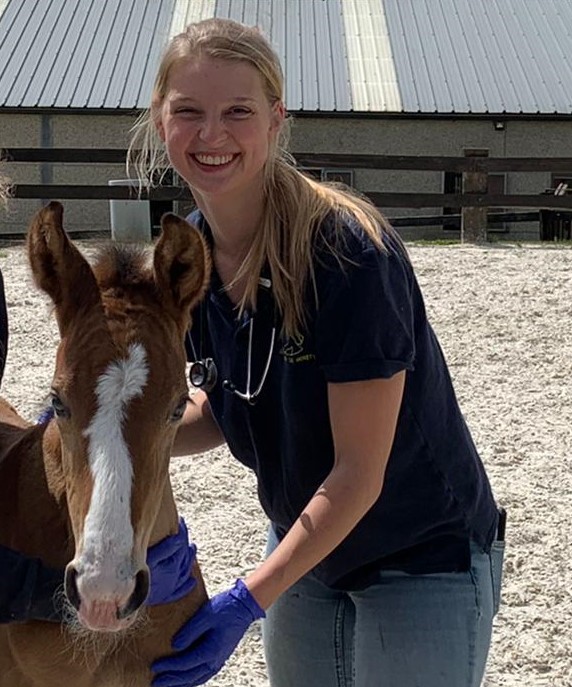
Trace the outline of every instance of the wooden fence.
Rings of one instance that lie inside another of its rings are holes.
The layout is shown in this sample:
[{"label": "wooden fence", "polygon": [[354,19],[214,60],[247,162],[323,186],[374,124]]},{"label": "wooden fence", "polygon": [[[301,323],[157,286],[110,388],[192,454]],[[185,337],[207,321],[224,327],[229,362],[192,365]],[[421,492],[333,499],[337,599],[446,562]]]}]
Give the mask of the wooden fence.
[{"label": "wooden fence", "polygon": [[[297,164],[302,167],[317,167],[386,170],[433,171],[462,173],[462,193],[431,193],[363,191],[376,206],[387,208],[461,207],[461,237],[467,241],[477,241],[486,239],[487,219],[489,208],[533,209],[536,214],[523,213],[522,219],[530,219],[542,211],[572,211],[572,193],[556,195],[548,191],[536,194],[491,194],[487,192],[489,174],[501,172],[531,172],[572,173],[572,158],[489,158],[487,149],[466,149],[462,157],[440,156],[397,156],[338,154],[294,153]],[[17,184],[14,188],[15,198],[42,199],[110,199],[191,200],[191,195],[187,187],[163,186],[139,192],[128,186],[28,184]],[[126,151],[121,149],[39,148],[11,148],[2,152],[6,161],[19,163],[86,164],[121,164],[125,162]],[[518,212],[498,215],[506,221],[516,221]],[[429,220],[451,220],[451,216],[440,216]]]}]

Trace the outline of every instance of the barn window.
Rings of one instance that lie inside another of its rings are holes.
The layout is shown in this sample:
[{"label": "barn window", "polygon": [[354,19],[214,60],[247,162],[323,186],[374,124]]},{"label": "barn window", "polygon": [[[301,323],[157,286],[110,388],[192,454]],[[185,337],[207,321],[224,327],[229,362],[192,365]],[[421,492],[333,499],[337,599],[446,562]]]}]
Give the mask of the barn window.
[{"label": "barn window", "polygon": [[350,187],[354,187],[354,170],[348,169],[303,167],[300,170],[318,181],[325,181],[341,183]]},{"label": "barn window", "polygon": [[350,187],[354,187],[354,174],[353,170],[343,169],[323,169],[322,172],[322,178],[324,181],[328,181],[340,183],[344,184]]}]

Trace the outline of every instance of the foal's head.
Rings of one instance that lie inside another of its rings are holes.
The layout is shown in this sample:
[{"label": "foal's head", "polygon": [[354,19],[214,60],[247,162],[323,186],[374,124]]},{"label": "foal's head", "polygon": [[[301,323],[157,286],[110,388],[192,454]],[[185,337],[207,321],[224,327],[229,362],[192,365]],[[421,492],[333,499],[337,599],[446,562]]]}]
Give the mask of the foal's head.
[{"label": "foal's head", "polygon": [[140,250],[112,247],[101,254],[92,268],[67,237],[62,227],[62,206],[54,202],[35,216],[28,233],[28,251],[35,281],[52,299],[61,336],[51,394],[54,413],[61,440],[61,469],[65,479],[68,508],[76,545],[75,556],[66,571],[66,593],[82,624],[94,630],[120,630],[128,626],[148,593],[149,577],[145,562],[147,546],[164,494],[168,492],[168,465],[172,443],[188,397],[185,369],[184,335],[190,323],[190,311],[205,291],[211,265],[202,236],[183,220],[170,214],[162,220],[162,234],[151,256]]}]

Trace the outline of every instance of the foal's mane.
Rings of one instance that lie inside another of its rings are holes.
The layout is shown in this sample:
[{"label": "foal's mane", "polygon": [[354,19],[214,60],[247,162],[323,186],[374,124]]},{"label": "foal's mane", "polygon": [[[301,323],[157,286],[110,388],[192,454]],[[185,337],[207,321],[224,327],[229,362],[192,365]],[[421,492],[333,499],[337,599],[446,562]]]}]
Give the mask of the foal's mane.
[{"label": "foal's mane", "polygon": [[132,245],[107,243],[99,249],[92,263],[92,268],[101,289],[140,286],[153,284],[151,259],[153,254],[144,247]]}]

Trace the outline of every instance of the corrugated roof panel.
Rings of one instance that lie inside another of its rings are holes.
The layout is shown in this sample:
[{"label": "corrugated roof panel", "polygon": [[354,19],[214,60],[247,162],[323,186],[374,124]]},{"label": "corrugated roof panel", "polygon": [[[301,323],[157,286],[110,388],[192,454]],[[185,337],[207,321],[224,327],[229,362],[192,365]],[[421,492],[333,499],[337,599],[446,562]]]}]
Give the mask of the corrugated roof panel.
[{"label": "corrugated roof panel", "polygon": [[552,91],[553,80],[551,76],[555,68],[546,51],[546,47],[541,40],[538,28],[525,3],[524,3],[521,11],[516,19],[521,27],[522,37],[526,36],[528,40],[518,41],[519,46],[525,44],[527,53],[521,61],[529,65],[526,75],[538,106],[542,108],[542,102],[549,113],[557,110],[554,95]]},{"label": "corrugated roof panel", "polygon": [[318,95],[317,82],[316,39],[315,26],[313,12],[313,0],[306,0],[300,3],[300,9],[301,61],[302,75],[301,73],[302,102],[301,109],[308,110],[320,110],[320,105]]},{"label": "corrugated roof panel", "polygon": [[168,38],[183,32],[185,28],[188,24],[204,20],[214,16],[216,0],[176,0],[173,12]]},{"label": "corrugated roof panel", "polygon": [[419,30],[411,2],[385,2],[388,30],[393,49],[394,61],[398,79],[404,111],[419,112],[419,104],[423,101],[430,112],[435,110],[435,103],[429,80],[426,63],[419,37]]},{"label": "corrugated roof panel", "polygon": [[531,18],[538,32],[538,38],[552,67],[551,69],[543,69],[543,76],[550,82],[550,88],[557,112],[565,111],[572,112],[572,72],[572,62],[570,58],[572,41],[572,3],[567,3],[555,8],[555,12],[549,16],[545,16],[546,21],[538,21],[531,13]]},{"label": "corrugated roof panel", "polygon": [[[79,108],[87,107],[95,83],[101,78],[105,78],[105,73],[102,74],[102,64],[105,58],[105,54],[109,39],[109,33],[113,24],[113,18],[118,6],[118,0],[112,0],[105,3],[99,3],[95,0],[90,0],[90,10],[95,21],[90,21],[88,25],[84,27],[83,35],[89,38],[84,50],[82,45],[78,46],[79,50],[76,54],[79,59],[77,75],[73,82],[69,83],[71,95],[68,102],[70,107]],[[117,46],[113,45],[113,53],[117,51]],[[77,0],[82,4],[86,4],[85,0]],[[102,103],[96,106],[101,107]]]},{"label": "corrugated roof panel", "polygon": [[[499,47],[494,35],[488,16],[483,11],[473,12],[470,6],[468,11],[472,12],[471,25],[478,38],[474,43],[474,63],[479,65],[479,82],[481,89],[480,97],[482,101],[481,111],[488,111],[501,112],[505,111],[505,98],[509,96],[505,88],[500,85],[506,82],[502,74],[504,66],[500,57]],[[449,29],[449,43],[454,44],[457,35],[454,30]],[[465,81],[465,76],[460,71],[459,78]],[[470,106],[467,101],[465,110],[469,110]],[[477,111],[474,105],[472,111]],[[448,15],[445,11],[444,16]]]},{"label": "corrugated roof panel", "polygon": [[425,4],[420,5],[406,0],[403,4],[405,9],[410,3],[411,18],[417,30],[416,39],[416,46],[428,71],[429,65],[439,73],[429,80],[427,91],[428,102],[432,103],[433,111],[437,111],[441,108],[452,110],[453,108],[448,105],[450,101],[449,93],[446,87],[446,80],[443,73],[441,56],[439,48],[440,42],[435,34],[432,17]]},{"label": "corrugated roof panel", "polygon": [[[572,52],[572,3],[568,0],[480,0],[383,0],[386,10],[394,59],[405,111],[486,113],[490,112],[537,113],[571,112],[572,66],[567,56]],[[560,65],[554,57],[560,55]]]},{"label": "corrugated roof panel", "polygon": [[61,42],[55,28],[62,14],[63,7],[58,2],[51,2],[46,8],[45,4],[42,11],[38,8],[34,20],[38,20],[38,38],[34,42],[33,55],[28,54],[23,61],[17,86],[12,93],[12,97],[17,105],[25,107],[29,106],[35,107],[41,99],[43,86],[50,72],[53,61],[60,47]]},{"label": "corrugated roof panel", "polygon": [[[468,97],[465,80],[465,76],[471,79],[474,75],[473,66],[468,59],[468,55],[459,56],[459,47],[463,48],[463,42],[454,42],[455,30],[459,28],[458,17],[455,12],[443,11],[443,5],[437,5],[435,14],[426,13],[427,31],[421,31],[421,38],[423,46],[431,71],[432,89],[435,107],[435,111],[452,112],[459,106],[466,108],[468,104]],[[477,92],[477,97],[481,96],[481,92]],[[476,85],[478,87],[478,79]]]},{"label": "corrugated roof panel", "polygon": [[[442,0],[431,7],[431,20],[435,30],[432,43],[437,46],[437,50],[432,50],[428,45],[428,72],[434,89],[439,88],[436,82],[443,81],[447,84],[451,104],[445,107],[437,97],[435,104],[435,112],[467,111],[472,108],[476,112],[485,113],[487,109],[481,81],[482,72],[475,63],[474,56],[471,51],[469,31],[473,38],[473,43],[479,44],[474,27],[468,26],[461,16],[454,0]],[[440,47],[447,44],[451,46],[450,53],[440,53]]]},{"label": "corrugated roof panel", "polygon": [[352,101],[352,109],[368,108],[368,103],[367,90],[365,84],[365,74],[363,68],[363,64],[361,46],[359,39],[359,29],[358,14],[354,4],[353,0],[342,0],[342,13],[347,44],[347,52],[348,68],[350,80],[350,86]]},{"label": "corrugated roof panel", "polygon": [[287,107],[294,111],[462,113],[572,113],[572,0],[105,0],[0,0],[0,107],[133,108],[147,106],[159,58],[169,37],[183,30],[188,23],[212,16],[227,16],[261,28],[270,39],[281,58],[285,74]]},{"label": "corrugated roof panel", "polygon": [[316,72],[315,76],[318,105],[318,110],[325,111],[334,111],[339,109],[336,99],[336,90],[333,77],[334,71],[332,48],[332,28],[329,22],[328,4],[317,0],[313,1],[313,18],[314,24]]},{"label": "corrugated roof panel", "polygon": [[[104,107],[117,107],[120,101],[124,107],[137,107],[143,79],[150,56],[150,48],[154,44],[161,15],[166,13],[170,17],[172,13],[172,2],[161,2],[163,3],[147,2],[144,12],[137,23],[130,25],[125,37],[125,43],[132,46],[130,50],[126,50],[124,54],[120,56],[113,77],[114,89],[105,103]],[[158,65],[154,64],[154,73]],[[119,86],[123,81],[123,87]]]},{"label": "corrugated roof panel", "polygon": [[260,25],[259,11],[264,3],[257,0],[251,0],[250,2],[246,2],[243,0],[233,0],[234,3],[238,5],[242,4],[241,10],[240,21],[250,26],[255,26]]},{"label": "corrugated roof panel", "polygon": [[283,69],[286,62],[286,16],[287,12],[286,5],[286,0],[275,0],[269,4],[270,8],[270,27],[267,35],[278,55]]},{"label": "corrugated roof panel", "polygon": [[301,39],[300,34],[301,30],[299,12],[299,3],[294,0],[289,0],[288,5],[288,11],[286,17],[286,40],[285,49],[286,59],[283,66],[286,77],[285,99],[288,109],[295,111],[302,109],[302,78],[301,55]]},{"label": "corrugated roof panel", "polygon": [[155,36],[148,48],[148,54],[144,69],[139,84],[139,89],[136,95],[136,108],[144,108],[148,107],[151,101],[153,85],[156,77],[158,68],[163,51],[171,35],[173,11],[173,6],[170,2],[163,5],[156,24]]},{"label": "corrugated roof panel", "polygon": [[12,59],[17,46],[22,37],[26,22],[24,18],[25,14],[22,7],[10,2],[4,6],[0,20],[0,89],[1,99],[3,103],[7,103],[10,99],[10,93],[17,80],[17,70],[13,59]]},{"label": "corrugated roof panel", "polygon": [[[113,4],[109,2],[103,14],[99,32],[102,52],[97,72],[93,76],[93,82],[90,88],[82,89],[81,93],[75,93],[74,102],[79,108],[82,100],[90,107],[117,107],[126,84],[126,80],[132,56],[132,48],[129,42],[129,31],[132,26],[138,27],[138,20],[133,1],[129,0]],[[111,45],[120,46],[115,50],[109,49]]]},{"label": "corrugated roof panel", "polygon": [[327,9],[327,32],[330,42],[330,53],[332,77],[334,92],[335,105],[334,109],[342,112],[352,110],[352,104],[345,30],[343,23],[341,0],[331,0],[324,4]]},{"label": "corrugated roof panel", "polygon": [[43,20],[43,14],[39,7],[39,3],[35,1],[28,4],[26,8],[13,2],[8,5],[1,21],[2,25],[7,25],[6,33],[1,32],[5,37],[2,41],[0,49],[0,59],[5,66],[0,83],[0,89],[6,93],[5,98],[8,105],[12,107],[19,107],[26,89],[31,71],[39,63],[36,59],[37,51],[34,45],[34,41]]},{"label": "corrugated roof panel", "polygon": [[[78,34],[75,49],[69,60],[61,64],[61,74],[54,73],[54,78],[61,81],[56,98],[49,106],[64,107],[70,107],[76,100],[76,94],[90,88],[93,82],[94,75],[97,71],[99,64],[92,56],[92,48],[99,31],[99,27],[104,8],[102,4],[92,0],[78,0],[77,4],[79,17],[83,18],[82,22],[77,28]],[[66,30],[71,29],[67,25]]]},{"label": "corrugated roof panel", "polygon": [[[551,113],[557,110],[556,103],[549,84],[556,86],[557,82],[554,77],[559,71],[558,65],[553,65],[546,55],[547,45],[551,46],[554,36],[554,27],[553,23],[555,19],[554,6],[549,0],[545,7],[537,8],[549,21],[544,23],[544,40],[542,40],[537,26],[542,23],[538,21],[539,15],[538,11],[531,17],[531,7],[527,5],[522,7],[518,14],[515,7],[507,8],[497,1],[496,5],[500,14],[503,18],[507,35],[510,41],[511,55],[521,68],[512,67],[521,81],[526,81],[527,87],[524,91],[525,99],[522,104],[523,109],[547,113]],[[550,32],[545,31],[550,25]]]},{"label": "corrugated roof panel", "polygon": [[[29,85],[29,94],[22,104],[27,107],[32,101],[34,105],[48,103],[50,107],[57,105],[59,93],[62,87],[63,76],[69,68],[69,64],[74,58],[81,28],[85,20],[80,9],[77,4],[65,3],[58,22],[58,30],[53,32],[50,42],[50,54],[49,59],[44,59],[43,69],[38,71],[35,78]],[[64,106],[69,105],[66,100]]]},{"label": "corrugated roof panel", "polygon": [[527,41],[531,40],[533,36],[524,37],[515,15],[515,8],[511,4],[505,8],[502,3],[493,0],[483,9],[490,14],[492,26],[496,26],[497,35],[502,52],[502,58],[506,65],[506,69],[518,98],[515,104],[508,103],[509,111],[519,111],[536,112],[540,109],[531,85],[530,77],[533,67],[528,49]]},{"label": "corrugated roof panel", "polygon": [[400,111],[401,101],[397,85],[383,4],[378,0],[342,0],[343,16],[347,41],[348,64],[354,111]]}]

